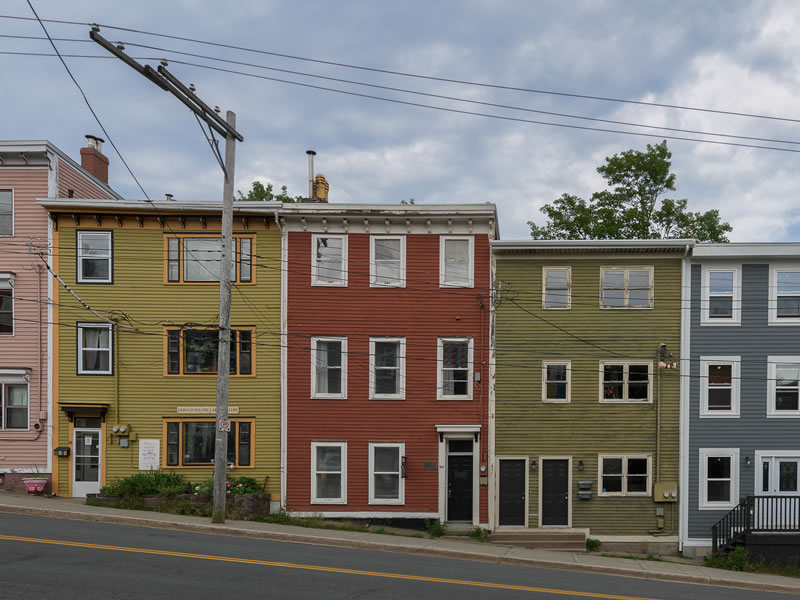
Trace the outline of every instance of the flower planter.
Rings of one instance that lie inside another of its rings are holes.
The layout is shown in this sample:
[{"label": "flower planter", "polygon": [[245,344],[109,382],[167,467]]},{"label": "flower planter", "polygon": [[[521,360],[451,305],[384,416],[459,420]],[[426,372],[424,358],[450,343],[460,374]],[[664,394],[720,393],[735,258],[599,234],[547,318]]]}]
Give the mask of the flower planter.
[{"label": "flower planter", "polygon": [[32,478],[23,478],[24,485],[27,493],[33,495],[40,495],[44,493],[49,480],[45,477],[34,477]]}]

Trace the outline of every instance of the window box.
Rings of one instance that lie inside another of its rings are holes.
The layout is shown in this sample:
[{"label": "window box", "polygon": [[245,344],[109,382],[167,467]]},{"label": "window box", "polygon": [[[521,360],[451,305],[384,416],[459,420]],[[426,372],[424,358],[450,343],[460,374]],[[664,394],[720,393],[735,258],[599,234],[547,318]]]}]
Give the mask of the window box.
[{"label": "window box", "polygon": [[312,337],[311,342],[311,398],[320,398],[343,399],[347,397],[347,338],[333,337]]},{"label": "window box", "polygon": [[474,238],[470,236],[440,236],[440,287],[470,288],[474,287]]},{"label": "window box", "polygon": [[369,374],[370,378],[370,399],[405,399],[405,338],[370,338]]},{"label": "window box", "polygon": [[598,462],[601,482],[599,496],[651,496],[651,467],[652,457],[648,455],[599,455]]},{"label": "window box", "polygon": [[571,395],[571,361],[542,361],[542,402],[555,403],[569,403]]},{"label": "window box", "polygon": [[77,327],[78,355],[78,375],[113,375],[113,330],[111,324],[101,323],[79,323]]},{"label": "window box", "polygon": [[[166,361],[164,373],[168,375],[216,375],[218,366],[219,328],[194,328],[188,327],[180,329],[169,328],[165,329],[165,357]],[[230,376],[255,376],[255,329],[238,327],[231,329]]]},{"label": "window box", "polygon": [[113,259],[112,244],[113,240],[111,231],[77,231],[77,283],[113,283]]},{"label": "window box", "polygon": [[652,403],[652,362],[624,361],[600,361],[600,402],[609,403]]},{"label": "window box", "polygon": [[311,442],[311,504],[347,504],[347,442]]},{"label": "window box", "polygon": [[472,400],[473,360],[473,338],[438,338],[438,378],[437,387],[438,393],[437,398],[441,400]]},{"label": "window box", "polygon": [[768,321],[770,325],[800,325],[800,265],[795,264],[791,265],[770,266],[769,305],[769,317]]},{"label": "window box", "polygon": [[[213,466],[215,454],[216,418],[194,418],[190,419],[167,419],[164,423],[164,467],[204,467]],[[231,429],[227,434],[227,462],[235,467],[246,468],[254,467],[253,443],[254,439],[254,419],[231,418]]]},{"label": "window box", "polygon": [[402,236],[374,236],[370,236],[370,287],[405,287],[406,277],[406,238]]},{"label": "window box", "polygon": [[404,479],[402,471],[402,463],[405,452],[405,443],[369,443],[369,504],[385,504],[400,505],[404,504]]},{"label": "window box", "polygon": [[343,235],[314,234],[312,238],[311,261],[311,286],[348,287],[348,237]]},{"label": "window box", "polygon": [[739,418],[740,390],[740,372],[741,358],[737,356],[700,357],[700,417]]},{"label": "window box", "polygon": [[800,356],[768,356],[768,373],[767,382],[768,392],[767,396],[768,400],[767,413],[767,418],[800,418]]},{"label": "window box", "polygon": [[[222,238],[214,234],[188,234],[165,236],[165,282],[169,284],[218,284],[220,277],[220,269],[222,253]],[[248,236],[234,236],[231,258],[231,282],[235,284],[250,284],[255,283],[253,264],[252,260],[254,253],[255,238]]]},{"label": "window box", "polygon": [[701,318],[701,325],[719,326],[740,325],[741,321],[741,265],[710,265],[703,265],[701,271],[701,302],[700,306]]},{"label": "window box", "polygon": [[569,310],[571,306],[571,267],[542,267],[542,308],[548,310]]},{"label": "window box", "polygon": [[600,307],[604,309],[651,309],[654,305],[654,268],[650,266],[639,266],[635,267],[600,267]]},{"label": "window box", "polygon": [[727,510],[735,507],[739,501],[739,448],[706,449],[700,448],[699,453],[699,510]]}]

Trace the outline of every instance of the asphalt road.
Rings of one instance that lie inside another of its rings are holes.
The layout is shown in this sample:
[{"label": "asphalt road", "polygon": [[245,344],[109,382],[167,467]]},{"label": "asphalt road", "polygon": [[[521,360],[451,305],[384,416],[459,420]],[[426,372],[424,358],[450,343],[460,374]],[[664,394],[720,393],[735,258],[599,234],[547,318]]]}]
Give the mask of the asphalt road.
[{"label": "asphalt road", "polygon": [[538,600],[581,598],[613,598],[617,600],[757,600],[785,600],[791,596],[719,587],[659,582],[641,579],[411,555],[278,542],[233,537],[0,513],[0,598],[73,599],[78,600],[152,598],[225,600],[267,598],[296,599],[367,598],[421,600],[456,597],[460,599],[527,598]]}]

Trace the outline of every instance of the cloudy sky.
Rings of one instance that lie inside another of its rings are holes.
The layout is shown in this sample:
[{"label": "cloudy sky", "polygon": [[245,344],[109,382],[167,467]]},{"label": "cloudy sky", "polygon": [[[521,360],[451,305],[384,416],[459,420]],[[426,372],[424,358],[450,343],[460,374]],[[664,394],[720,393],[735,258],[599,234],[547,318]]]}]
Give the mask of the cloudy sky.
[{"label": "cloudy sky", "polygon": [[[603,186],[595,170],[608,155],[663,139],[573,129],[440,111],[178,64],[182,60],[284,80],[402,101],[513,118],[628,131],[657,131],[409,94],[414,91],[531,110],[795,143],[791,144],[659,131],[663,135],[730,141],[800,150],[800,4],[790,1],[625,2],[563,1],[407,1],[402,3],[247,0],[140,0],[134,2],[87,0],[32,0],[41,18],[91,22],[239,46],[298,57],[448,79],[771,116],[790,120],[761,119],[491,88],[394,75],[104,28],[101,33],[111,41],[124,41],[131,56],[171,59],[170,70],[184,82],[193,82],[207,103],[235,112],[245,142],[237,146],[236,188],[246,190],[254,179],[287,186],[293,196],[307,190],[306,149],[317,150],[316,171],[324,173],[331,184],[331,201],[394,203],[413,197],[418,203],[493,202],[498,205],[503,239],[528,238],[527,220],[544,223],[538,208],[566,192],[586,197]],[[111,137],[152,199],[171,192],[178,199],[220,199],[223,177],[196,122],[185,107],[116,59],[66,58]],[[688,199],[691,210],[717,209],[734,226],[733,241],[800,241],[800,153],[669,140],[678,189],[671,197]],[[48,139],[77,159],[86,133],[102,134],[58,58],[0,54],[2,139]],[[144,197],[109,145],[111,185],[127,198]],[[51,52],[46,41],[0,37],[0,52]],[[0,18],[1,35],[42,36],[37,22]],[[88,39],[88,26],[46,23],[53,38]],[[94,43],[56,41],[63,54],[105,54]],[[32,17],[26,0],[3,0],[0,14]],[[284,72],[174,54],[169,49],[293,72]],[[365,87],[354,82],[397,88],[393,90]]]}]

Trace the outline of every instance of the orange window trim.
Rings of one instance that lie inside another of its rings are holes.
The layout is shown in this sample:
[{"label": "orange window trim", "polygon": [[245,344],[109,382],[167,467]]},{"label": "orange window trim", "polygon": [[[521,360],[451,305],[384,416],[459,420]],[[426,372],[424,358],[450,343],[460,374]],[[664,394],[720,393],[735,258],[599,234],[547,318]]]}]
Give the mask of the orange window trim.
[{"label": "orange window trim", "polygon": [[[217,372],[211,373],[184,373],[185,366],[184,339],[184,335],[179,335],[179,373],[168,373],[169,361],[169,357],[168,353],[169,345],[168,332],[173,331],[181,332],[186,328],[168,327],[163,327],[163,375],[167,377],[203,377],[216,376]],[[238,332],[243,331],[249,331],[251,334],[251,374],[239,374],[240,363],[240,340],[237,335],[237,342],[233,349],[236,353],[236,357],[237,373],[228,375],[231,377],[240,378],[251,378],[256,376],[256,328],[252,326],[232,326],[231,329]],[[200,330],[210,330],[217,328],[205,326],[192,326],[191,329]]]},{"label": "orange window trim", "polygon": [[[255,418],[238,418],[230,417],[230,421],[237,424],[236,456],[237,460],[235,466],[238,469],[253,469],[256,467],[255,462]],[[183,447],[183,428],[179,426],[178,433],[179,465],[167,465],[167,429],[169,423],[204,422],[215,422],[216,418],[212,417],[193,416],[180,418],[166,417],[163,420],[162,431],[162,458],[161,465],[163,469],[206,469],[213,467],[213,463],[185,465],[183,465],[182,449]],[[250,465],[242,466],[238,465],[238,423],[250,423]]]},{"label": "orange window trim", "polygon": [[[182,285],[215,286],[219,285],[219,281],[199,282],[184,282],[184,263],[183,238],[221,238],[221,233],[190,233],[172,234],[164,234],[163,250],[164,254],[164,261],[163,281],[164,285]],[[234,233],[236,260],[236,280],[231,283],[247,286],[256,284],[256,235],[251,233]],[[251,244],[250,255],[251,280],[246,282],[241,281],[241,239],[249,239]],[[169,239],[179,239],[178,258],[178,281],[169,281]]]}]

